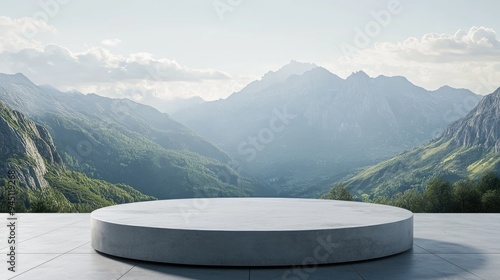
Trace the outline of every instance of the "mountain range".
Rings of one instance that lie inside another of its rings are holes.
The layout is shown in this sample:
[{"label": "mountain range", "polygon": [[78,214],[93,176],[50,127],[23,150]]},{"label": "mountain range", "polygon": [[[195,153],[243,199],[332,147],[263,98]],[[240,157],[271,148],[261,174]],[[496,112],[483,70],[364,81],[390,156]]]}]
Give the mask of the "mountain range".
[{"label": "mountain range", "polygon": [[[207,102],[199,98],[173,101],[170,115],[127,99],[112,99],[93,94],[60,91],[50,86],[37,86],[22,74],[0,74],[0,96],[5,112],[12,109],[12,114],[22,116],[34,126],[26,135],[40,135],[34,143],[47,143],[37,148],[43,160],[33,161],[34,153],[5,152],[2,160],[25,161],[17,170],[27,178],[21,183],[31,189],[40,189],[48,186],[70,198],[70,204],[78,201],[75,189],[83,191],[75,182],[103,183],[108,188],[117,187],[137,195],[134,199],[237,196],[317,197],[326,192],[333,183],[343,181],[360,195],[389,195],[408,188],[421,186],[427,178],[438,176],[454,179],[473,176],[498,167],[498,115],[490,110],[499,106],[490,96],[485,99],[465,89],[456,89],[446,86],[430,91],[415,85],[403,77],[370,77],[361,70],[344,79],[314,64],[293,61],[276,71],[272,71],[225,99]],[[26,145],[27,141],[9,134],[15,124],[6,121],[3,143]],[[107,198],[101,204],[125,200]],[[66,180],[73,189],[64,188]],[[446,161],[439,156],[449,153]],[[49,167],[43,170],[42,162]]]},{"label": "mountain range", "polygon": [[359,195],[366,194],[376,197],[381,195],[388,196],[413,188],[422,189],[427,180],[437,176],[453,182],[463,178],[476,179],[487,172],[493,172],[500,175],[500,88],[493,93],[484,97],[479,104],[464,117],[453,123],[437,137],[425,144],[374,165],[366,168],[345,179],[346,186]]},{"label": "mountain range", "polygon": [[125,99],[111,99],[92,94],[85,95],[77,92],[61,92],[51,87],[35,85],[22,74],[8,75],[0,73],[0,98],[7,106],[22,113],[47,129],[50,133],[65,165],[72,170],[83,172],[89,177],[103,180],[115,184],[121,183],[129,185],[145,194],[161,198],[203,197],[220,196],[246,196],[252,193],[252,185],[229,166],[232,162],[231,158],[224,152],[183,125],[151,107]]},{"label": "mountain range", "polygon": [[293,61],[277,71],[267,73],[263,77],[225,99],[203,103],[172,115],[176,119],[227,152],[236,160],[238,171],[258,180],[268,188],[270,195],[285,196],[316,196],[327,188],[331,182],[342,178],[360,167],[375,163],[428,141],[441,132],[451,123],[464,116],[477,105],[481,97],[465,89],[456,89],[446,86],[433,91],[426,90],[413,84],[403,77],[392,77],[380,76],[372,78],[360,70],[344,79],[319,66]]}]

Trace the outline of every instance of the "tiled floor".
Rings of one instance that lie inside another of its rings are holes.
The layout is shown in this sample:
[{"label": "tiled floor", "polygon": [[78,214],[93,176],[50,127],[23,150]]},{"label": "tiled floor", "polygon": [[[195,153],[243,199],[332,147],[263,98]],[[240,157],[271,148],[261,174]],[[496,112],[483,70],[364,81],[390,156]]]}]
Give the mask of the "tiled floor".
[{"label": "tiled floor", "polygon": [[264,279],[295,280],[336,279],[398,279],[500,279],[500,214],[415,214],[415,237],[413,250],[399,255],[376,260],[338,265],[299,267],[255,268],[216,268],[169,265],[122,259],[99,254],[90,245],[90,214],[19,214],[17,235],[18,243],[16,273],[7,270],[7,214],[0,214],[0,255],[0,279],[42,279],[65,280],[90,279],[211,279],[215,280]]}]

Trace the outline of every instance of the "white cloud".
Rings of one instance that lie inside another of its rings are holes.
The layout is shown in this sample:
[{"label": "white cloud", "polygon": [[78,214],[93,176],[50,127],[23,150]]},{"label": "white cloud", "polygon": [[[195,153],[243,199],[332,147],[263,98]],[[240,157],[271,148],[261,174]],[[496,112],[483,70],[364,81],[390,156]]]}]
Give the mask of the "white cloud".
[{"label": "white cloud", "polygon": [[101,44],[105,45],[106,46],[115,46],[119,45],[122,41],[119,39],[107,39],[102,41],[101,40]]},{"label": "white cloud", "polygon": [[[92,48],[83,52],[73,52],[60,46],[48,45],[41,49],[26,48],[16,52],[5,52],[0,54],[0,62],[12,72],[22,72],[30,76],[36,76],[36,80],[58,86],[66,86],[81,83],[89,83],[116,82],[134,80],[146,80],[162,82],[169,81],[193,81],[219,79],[228,79],[229,75],[221,71],[209,69],[192,69],[181,65],[175,61],[167,59],[155,59],[151,54],[143,53],[131,54],[127,56],[116,55],[103,48]],[[28,71],[35,75],[29,75]]]},{"label": "white cloud", "polygon": [[[231,87],[239,89],[242,87],[225,72],[212,69],[197,69],[188,67],[166,58],[156,58],[150,53],[136,53],[125,55],[118,55],[105,48],[96,47],[80,52],[75,52],[61,46],[53,45],[45,45],[33,39],[33,34],[54,32],[55,28],[45,22],[28,18],[14,19],[0,15],[0,73],[23,73],[38,84],[49,84],[64,90],[79,90],[83,92],[93,92],[113,97],[127,97],[140,98],[133,92],[140,87],[147,94],[157,94],[161,92],[161,99],[167,99],[182,96],[204,95],[208,98],[217,98],[213,96],[226,96]],[[108,39],[101,42],[105,45],[116,45],[120,43],[120,39]],[[213,85],[220,85],[219,89]],[[170,98],[169,94],[175,95]]]},{"label": "white cloud", "polygon": [[460,30],[453,34],[438,34],[434,33],[426,34],[420,39],[411,37],[401,42],[383,42],[375,43],[374,47],[363,49],[354,55],[341,57],[335,65],[331,67],[333,71],[343,74],[361,69],[373,76],[381,74],[388,75],[400,75],[405,76],[418,85],[433,89],[446,85],[468,88],[478,93],[487,94],[500,87],[500,42],[496,37],[496,33],[493,29],[482,27],[473,27],[467,32]]},{"label": "white cloud", "polygon": [[420,40],[413,37],[409,38],[401,43],[381,43],[376,46],[379,50],[392,52],[407,60],[433,62],[456,62],[457,60],[478,61],[489,61],[492,59],[498,59],[500,52],[500,41],[497,40],[495,31],[491,29],[483,27],[473,27],[467,32],[460,30],[453,35],[447,34],[439,34],[433,33],[424,35]]},{"label": "white cloud", "polygon": [[39,48],[44,46],[33,38],[35,34],[42,33],[54,32],[55,28],[49,25],[44,21],[26,17],[17,19],[13,19],[9,17],[0,16],[0,52],[17,51],[26,48]]}]

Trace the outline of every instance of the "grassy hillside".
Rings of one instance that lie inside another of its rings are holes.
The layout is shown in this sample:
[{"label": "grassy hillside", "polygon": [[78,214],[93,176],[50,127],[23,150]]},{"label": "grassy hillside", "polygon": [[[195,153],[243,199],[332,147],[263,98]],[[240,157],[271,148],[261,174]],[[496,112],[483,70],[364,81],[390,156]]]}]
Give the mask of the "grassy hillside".
[{"label": "grassy hillside", "polygon": [[453,181],[463,178],[477,179],[476,178],[488,171],[500,171],[500,155],[491,148],[487,149],[479,146],[469,148],[453,145],[450,141],[440,140],[442,141],[433,142],[408,152],[400,154],[388,160],[366,168],[345,181],[346,185],[351,188],[353,192],[360,194],[366,193],[374,196],[385,195],[392,195],[410,188],[422,188],[425,183],[431,178],[436,177],[441,177]]},{"label": "grassy hillside", "polygon": [[[99,208],[116,204],[152,200],[157,198],[143,194],[129,186],[121,184],[113,184],[100,180],[89,178],[85,174],[73,171],[63,171],[58,167],[50,166],[49,171],[44,177],[49,182],[49,186],[39,189],[34,189],[24,186],[17,185],[15,193],[16,201],[16,212],[90,212]],[[8,194],[8,177],[0,181],[0,212],[8,212],[7,202]]]}]

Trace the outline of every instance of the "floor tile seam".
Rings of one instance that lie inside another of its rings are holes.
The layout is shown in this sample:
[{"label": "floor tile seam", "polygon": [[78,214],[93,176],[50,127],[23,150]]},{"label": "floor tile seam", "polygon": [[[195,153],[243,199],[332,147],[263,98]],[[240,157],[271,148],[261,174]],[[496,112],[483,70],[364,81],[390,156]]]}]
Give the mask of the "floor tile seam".
[{"label": "floor tile seam", "polygon": [[124,273],[124,274],[117,278],[117,280],[119,280],[127,274],[133,269],[138,266],[135,264],[133,265],[131,265],[133,266]]},{"label": "floor tile seam", "polygon": [[366,280],[365,279],[361,273],[354,267],[354,264],[350,264],[349,266],[355,271],[362,280]]},{"label": "floor tile seam", "polygon": [[[53,232],[69,226],[76,223],[82,222],[84,220],[81,220],[67,225],[62,227],[56,228],[48,232],[43,233],[30,238],[22,241],[18,242],[20,244],[31,240],[39,237]],[[0,248],[0,250],[7,249],[5,248],[9,248],[9,246],[5,246],[7,247]],[[34,227],[32,228],[37,228],[35,227]]]},{"label": "floor tile seam", "polygon": [[61,254],[64,254],[62,255],[71,254],[70,252],[86,245],[90,243],[90,241],[88,241],[83,244],[73,248],[74,249],[71,249]]},{"label": "floor tile seam", "polygon": [[[48,254],[57,254],[58,256],[54,258],[56,258],[63,255],[70,254],[71,254],[70,252],[88,244],[90,242],[84,242],[86,243],[77,246],[67,251],[60,253],[19,253],[19,255],[27,255],[31,254],[35,255]],[[91,253],[86,253],[89,254],[93,254]],[[84,255],[83,253],[80,254]]]},{"label": "floor tile seam", "polygon": [[435,256],[454,266],[474,276],[480,279],[485,280],[485,279],[477,275],[470,271],[455,264],[450,261],[447,260],[443,258],[438,255],[435,254]]},{"label": "floor tile seam", "polygon": [[13,279],[17,277],[22,275],[23,274],[35,269],[57,258],[58,258],[64,254],[56,254],[58,255],[44,262],[29,269],[10,278],[8,279]]},{"label": "floor tile seam", "polygon": [[413,243],[413,246],[415,246],[425,251],[426,252],[428,252],[424,254],[435,254],[426,249],[422,247],[417,244]]}]

